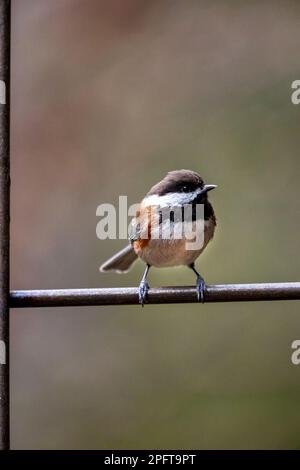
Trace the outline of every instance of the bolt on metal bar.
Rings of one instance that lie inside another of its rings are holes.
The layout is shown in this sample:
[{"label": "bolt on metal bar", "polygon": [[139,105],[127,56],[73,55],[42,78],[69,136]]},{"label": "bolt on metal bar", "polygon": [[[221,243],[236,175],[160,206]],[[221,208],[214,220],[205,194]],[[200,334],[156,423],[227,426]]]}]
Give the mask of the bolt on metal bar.
[{"label": "bolt on metal bar", "polygon": [[[139,303],[138,296],[138,289],[133,287],[125,288],[70,289],[40,290],[19,290],[11,291],[10,296],[10,308],[47,307],[86,306],[115,305],[133,305]],[[205,303],[218,302],[261,301],[288,300],[300,300],[300,282],[284,283],[242,284],[208,285],[205,294]],[[195,286],[188,286],[184,287],[172,287],[150,288],[146,303],[150,304],[191,303],[198,303],[196,290]]]},{"label": "bolt on metal bar", "polygon": [[10,137],[10,96],[9,96],[10,84],[10,0],[0,0],[0,450],[9,449],[10,442],[9,439],[10,432],[9,427],[9,232],[10,210],[10,163],[9,159]]}]

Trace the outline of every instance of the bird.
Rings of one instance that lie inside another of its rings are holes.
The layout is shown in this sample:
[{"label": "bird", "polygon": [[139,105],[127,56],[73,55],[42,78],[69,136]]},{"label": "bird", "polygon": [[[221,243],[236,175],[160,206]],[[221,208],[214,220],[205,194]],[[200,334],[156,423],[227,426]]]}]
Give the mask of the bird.
[{"label": "bird", "polygon": [[[151,188],[142,200],[136,213],[131,222],[129,233],[129,244],[101,265],[99,270],[104,273],[109,272],[126,273],[133,263],[139,258],[147,265],[139,286],[139,302],[143,307],[147,300],[149,288],[147,278],[151,267],[163,267],[186,266],[192,270],[196,276],[197,301],[204,303],[206,285],[204,279],[195,267],[195,261],[213,238],[217,222],[213,207],[208,198],[208,192],[217,187],[213,184],[206,184],[200,175],[196,171],[182,169],[169,171],[165,177]],[[198,235],[201,240],[200,231],[202,231],[202,243],[191,249],[188,245],[188,241],[195,241]],[[191,232],[189,236],[182,230],[184,222]],[[189,218],[184,220],[184,215],[190,207]],[[197,207],[202,207],[204,211],[198,211]]]}]

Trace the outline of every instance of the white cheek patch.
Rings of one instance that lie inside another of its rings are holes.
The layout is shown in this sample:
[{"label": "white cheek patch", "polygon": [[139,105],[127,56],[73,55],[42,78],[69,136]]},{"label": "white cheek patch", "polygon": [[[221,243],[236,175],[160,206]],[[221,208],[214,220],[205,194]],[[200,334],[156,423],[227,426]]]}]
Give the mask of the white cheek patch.
[{"label": "white cheek patch", "polygon": [[179,205],[184,205],[188,204],[196,197],[201,193],[202,189],[198,187],[198,189],[192,192],[184,193],[169,193],[165,195],[161,196],[155,194],[147,197],[142,201],[141,205],[144,207],[154,206],[165,207],[171,206],[172,207]]}]

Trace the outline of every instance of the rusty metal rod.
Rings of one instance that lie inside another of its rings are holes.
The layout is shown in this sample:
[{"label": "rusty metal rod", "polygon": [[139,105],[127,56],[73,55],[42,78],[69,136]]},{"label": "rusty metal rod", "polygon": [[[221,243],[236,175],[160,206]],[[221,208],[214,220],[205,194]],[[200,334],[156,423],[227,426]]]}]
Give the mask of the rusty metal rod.
[{"label": "rusty metal rod", "polygon": [[[43,307],[89,306],[110,305],[131,305],[138,304],[138,289],[135,287],[122,288],[71,289],[39,290],[19,290],[11,291],[10,296],[10,308]],[[300,300],[300,282],[291,282],[289,283],[238,284],[212,285],[208,285],[205,295],[205,302],[269,301],[274,300]],[[152,304],[189,303],[197,303],[197,294],[194,286],[178,287],[172,287],[150,288],[147,303]]]},{"label": "rusty metal rod", "polygon": [[9,449],[9,436],[10,432],[9,427],[9,240],[10,184],[10,164],[9,160],[10,134],[10,101],[9,97],[10,83],[10,0],[0,0],[0,450]]}]

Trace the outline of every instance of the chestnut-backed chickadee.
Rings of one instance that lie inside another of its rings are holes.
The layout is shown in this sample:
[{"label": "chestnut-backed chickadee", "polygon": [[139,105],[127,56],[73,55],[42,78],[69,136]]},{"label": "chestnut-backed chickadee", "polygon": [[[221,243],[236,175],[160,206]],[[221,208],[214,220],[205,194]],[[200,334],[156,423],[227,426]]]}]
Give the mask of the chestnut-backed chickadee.
[{"label": "chestnut-backed chickadee", "polygon": [[[208,192],[217,186],[205,184],[200,175],[192,171],[183,169],[170,172],[158,183],[152,187],[141,202],[139,208],[131,224],[130,244],[107,261],[100,268],[101,272],[115,271],[120,273],[127,272],[131,265],[139,256],[147,265],[139,287],[139,300],[142,306],[147,298],[149,286],[147,282],[147,276],[151,266],[162,267],[185,265],[192,269],[197,277],[197,292],[199,301],[204,302],[205,281],[195,268],[194,262],[203,251],[208,243],[213,237],[216,224],[216,220],[213,208],[208,199]],[[178,226],[182,227],[184,222],[183,218],[179,219],[174,216],[175,208],[181,209],[180,213],[184,213],[183,209],[188,206],[192,208],[190,220],[186,222],[192,229],[194,240],[197,235],[197,231],[202,230],[202,244],[195,249],[190,249],[187,244],[191,237],[187,237],[184,232],[178,230]],[[168,217],[163,217],[164,210],[168,208]],[[166,237],[163,232],[168,222],[168,230]],[[204,210],[199,214],[197,208],[201,205]],[[183,236],[178,237],[179,231]]]}]

